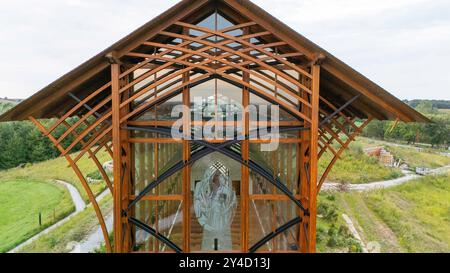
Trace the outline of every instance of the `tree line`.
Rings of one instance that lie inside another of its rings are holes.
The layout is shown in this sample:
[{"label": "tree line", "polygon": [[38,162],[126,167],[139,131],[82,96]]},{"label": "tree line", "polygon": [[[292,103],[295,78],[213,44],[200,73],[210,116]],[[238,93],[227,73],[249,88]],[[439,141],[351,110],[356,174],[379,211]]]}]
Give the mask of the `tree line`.
[{"label": "tree line", "polygon": [[425,105],[428,107],[430,107],[430,106],[435,109],[450,109],[450,101],[448,100],[405,100],[404,102],[414,108],[417,108],[420,104]]},{"label": "tree line", "polygon": [[[48,138],[43,135],[30,121],[22,121],[20,122],[14,122],[0,123],[0,170],[12,168],[28,163],[33,163],[52,159],[58,157],[60,154]],[[13,104],[5,103],[0,103],[0,114],[13,107]],[[64,133],[65,129],[62,125],[55,130],[54,135],[57,139]],[[73,141],[73,136],[69,136],[61,143],[65,148]],[[56,121],[52,120],[44,120],[42,122],[44,126],[48,127]],[[74,151],[80,150],[80,145],[76,146]],[[76,131],[81,131],[84,126],[80,126]],[[76,122],[73,118],[69,123]]]},{"label": "tree line", "polygon": [[[450,105],[450,101],[419,101],[412,101],[412,105],[418,110],[431,119],[435,123],[427,124],[420,124],[414,123],[410,124],[400,123],[392,130],[394,121],[374,121],[367,126],[363,133],[363,136],[380,139],[404,141],[411,144],[418,143],[425,143],[435,146],[447,147],[450,143],[450,111],[446,113],[439,110],[435,105]],[[16,167],[22,164],[39,162],[54,158],[59,156],[59,152],[54,146],[31,122],[25,121],[21,122],[16,122],[0,123],[0,170]],[[0,103],[0,114],[14,106],[10,103]],[[54,135],[57,139],[64,133],[65,127],[61,126],[55,130]],[[66,148],[73,140],[73,136],[69,136],[61,143]],[[48,121],[42,121],[45,126],[49,126],[55,122],[50,120]],[[81,126],[77,129],[78,133],[86,127]],[[74,152],[80,149],[80,145],[74,148]],[[73,123],[77,119],[73,119],[68,122]]]},{"label": "tree line", "polygon": [[442,147],[447,148],[450,144],[450,112],[445,112],[435,106],[438,105],[450,105],[450,102],[446,101],[420,101],[418,104],[416,100],[410,105],[415,105],[415,109],[429,118],[433,123],[426,124],[414,123],[400,123],[393,129],[395,121],[372,121],[365,129],[362,136],[385,140],[392,140],[403,141],[409,144],[421,143],[428,144],[434,147]]}]

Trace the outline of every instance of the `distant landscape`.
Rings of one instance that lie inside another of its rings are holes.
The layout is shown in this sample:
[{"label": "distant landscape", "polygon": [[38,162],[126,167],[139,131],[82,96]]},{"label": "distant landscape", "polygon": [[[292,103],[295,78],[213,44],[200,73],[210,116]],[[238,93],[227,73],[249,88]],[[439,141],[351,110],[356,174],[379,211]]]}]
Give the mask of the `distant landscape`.
[{"label": "distant landscape", "polygon": [[[424,125],[399,123],[394,129],[393,122],[375,122],[365,130],[364,134],[346,151],[329,176],[329,184],[336,183],[338,189],[324,191],[320,194],[318,209],[318,251],[323,252],[450,252],[450,158],[449,154],[450,132],[450,101],[410,101],[409,103],[436,123]],[[30,122],[11,122],[0,124],[0,201],[0,252],[7,252],[75,211],[74,205],[66,188],[54,181],[61,180],[73,185],[79,192],[85,203],[89,204],[87,196],[78,180],[63,158],[58,158],[58,153]],[[72,252],[71,242],[81,242],[98,229],[97,219],[91,206],[55,229],[22,248],[19,252]],[[351,186],[362,186],[377,182],[401,179],[415,173],[417,167],[431,170],[442,169],[439,173],[420,175],[403,184],[386,188],[360,191],[353,191]],[[404,168],[387,166],[365,152],[369,148],[380,147],[391,153],[396,162],[401,162]],[[96,168],[86,160],[79,163],[84,173],[97,178]],[[109,215],[112,209],[111,198],[105,198],[99,203],[105,215]],[[107,190],[104,180],[91,185],[96,196]],[[0,113],[9,109],[17,102],[1,99]],[[105,153],[99,153],[100,162],[104,163],[108,157]],[[91,251],[102,252],[105,248],[100,244]],[[325,168],[328,154],[320,164],[321,171]],[[16,200],[19,192],[26,202]],[[43,221],[39,226],[39,213]]]}]

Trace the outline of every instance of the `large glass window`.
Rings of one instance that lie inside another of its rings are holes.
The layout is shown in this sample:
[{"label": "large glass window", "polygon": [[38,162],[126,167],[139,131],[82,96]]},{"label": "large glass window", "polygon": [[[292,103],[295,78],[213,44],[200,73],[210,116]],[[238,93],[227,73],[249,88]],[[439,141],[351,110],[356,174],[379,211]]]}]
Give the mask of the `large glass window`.
[{"label": "large glass window", "polygon": [[[298,198],[300,177],[298,131],[280,133],[280,142],[272,151],[264,147],[268,139],[260,139],[271,126],[299,126],[304,124],[291,114],[300,108],[298,86],[290,81],[300,78],[296,71],[277,72],[280,66],[263,52],[245,48],[245,43],[230,42],[213,45],[201,53],[217,57],[225,54],[222,45],[237,50],[244,48],[244,53],[260,59],[256,62],[247,62],[241,71],[238,66],[247,61],[243,57],[233,53],[225,57],[228,62],[236,62],[231,68],[222,69],[226,64],[216,60],[203,65],[210,67],[204,71],[198,67],[183,75],[177,75],[180,69],[189,68],[187,63],[170,66],[147,78],[135,86],[134,92],[141,92],[133,107],[137,107],[158,97],[167,95],[168,99],[146,110],[135,122],[136,126],[169,127],[181,117],[171,117],[173,108],[189,100],[191,128],[195,136],[214,145],[220,145],[230,137],[242,136],[244,122],[244,88],[249,87],[243,82],[245,78],[252,88],[248,89],[250,109],[249,117],[250,130],[259,129],[259,139],[251,135],[249,140],[241,139],[230,148],[237,157],[233,159],[217,151],[198,160],[188,168],[190,173],[181,170],[174,172],[158,186],[151,190],[136,206],[134,212],[136,218],[154,229],[180,247],[188,239],[191,252],[238,251],[245,250],[298,216],[299,208],[290,198]],[[189,154],[194,155],[202,150],[202,143],[185,141],[178,142],[162,134],[139,132],[132,132],[133,164],[133,195],[137,195],[176,164],[182,162]],[[298,225],[280,234],[262,246],[258,251],[287,251],[298,250]],[[135,227],[135,251],[170,252],[168,246]],[[197,26],[219,31],[235,24],[217,12],[200,21]],[[195,42],[189,45],[189,49],[196,50],[214,43],[220,43],[224,38],[212,35],[208,39],[208,45]],[[241,177],[245,170],[239,159],[248,159],[244,148],[248,148],[250,163],[257,163],[256,167],[250,168],[248,177]],[[169,93],[188,81],[188,98],[182,98],[186,93],[177,93],[169,98]],[[248,230],[243,227],[241,205],[247,200]],[[211,69],[219,71],[215,77],[203,80],[197,85],[197,80]],[[139,70],[134,74],[135,80],[149,72],[158,64]],[[204,61],[204,54],[198,54],[186,60],[197,64]],[[244,30],[234,29],[225,34],[237,37],[244,35]],[[189,36],[203,36],[207,31],[189,29]],[[253,44],[265,44],[264,37],[248,39]],[[248,232],[248,247],[241,244],[243,232]],[[242,185],[248,183],[248,196],[241,197]],[[186,53],[174,51],[165,58],[179,57]],[[189,214],[189,223],[183,223],[183,212]],[[285,187],[292,195],[288,197],[279,187]],[[267,48],[271,53],[279,55],[278,50]],[[170,41],[175,44],[184,42],[179,39]],[[275,186],[271,178],[282,184]],[[158,54],[163,49],[159,48],[152,54]],[[291,110],[284,110],[277,102]],[[249,31],[259,31],[250,26]]]}]

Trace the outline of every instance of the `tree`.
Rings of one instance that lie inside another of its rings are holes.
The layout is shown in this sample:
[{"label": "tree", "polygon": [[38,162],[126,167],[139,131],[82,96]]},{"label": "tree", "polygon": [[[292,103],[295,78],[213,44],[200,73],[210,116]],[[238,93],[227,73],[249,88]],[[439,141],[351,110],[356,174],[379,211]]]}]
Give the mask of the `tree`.
[{"label": "tree", "polygon": [[363,133],[363,136],[380,139],[384,139],[385,135],[385,131],[386,123],[382,121],[374,120],[366,127]]}]

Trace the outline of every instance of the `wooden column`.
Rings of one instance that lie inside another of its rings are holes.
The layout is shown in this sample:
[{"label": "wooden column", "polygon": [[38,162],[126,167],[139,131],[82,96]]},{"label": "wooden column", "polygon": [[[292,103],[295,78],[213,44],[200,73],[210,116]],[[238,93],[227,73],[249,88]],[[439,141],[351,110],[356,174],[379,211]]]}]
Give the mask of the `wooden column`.
[{"label": "wooden column", "polygon": [[[249,246],[249,191],[249,186],[250,172],[249,168],[244,165],[241,165],[241,252],[248,252]],[[249,132],[250,124],[249,120],[250,116],[248,111],[248,107],[250,103],[250,94],[248,88],[243,88],[243,107],[244,107],[242,116],[243,120],[242,126],[243,126],[243,136],[249,136]],[[242,146],[241,151],[244,162],[249,162],[249,139],[242,140]],[[250,78],[248,73],[244,73],[244,81],[248,82]]]},{"label": "wooden column", "polygon": [[[132,156],[131,145],[129,141],[130,135],[130,130],[120,130],[120,126],[119,124],[120,136],[120,142],[122,154],[121,164],[125,167],[122,174],[123,179],[121,187],[121,209],[124,209],[128,207],[130,201],[132,186],[131,184],[132,180],[132,169],[134,169],[134,164]],[[125,219],[122,215],[122,225],[124,230],[125,236],[123,239],[122,252],[128,253],[131,249],[131,226],[128,222],[127,217],[131,216],[134,217],[135,211],[134,207],[129,213],[129,214]],[[128,84],[132,80],[132,76],[130,75],[126,77],[119,80],[119,89]],[[120,101],[121,102],[125,101],[130,98],[130,94],[131,88],[119,95]],[[128,103],[126,106],[120,109],[120,117],[126,116],[129,112],[130,107]],[[125,66],[119,66],[119,73],[123,72],[128,68]]]},{"label": "wooden column", "polygon": [[[190,218],[191,181],[190,182],[191,166],[187,166],[183,169],[182,176],[183,186],[182,190],[183,198],[183,248],[186,253],[190,252]],[[190,160],[190,141],[188,140],[191,136],[191,115],[189,110],[190,108],[190,91],[187,86],[183,91],[183,104],[185,108],[183,115],[183,133],[185,140],[183,140],[183,160],[186,162]],[[189,82],[189,74],[185,73],[183,76],[183,82]]]},{"label": "wooden column", "polygon": [[302,113],[311,118],[311,123],[305,125],[309,130],[300,133],[301,143],[299,149],[300,185],[300,195],[303,206],[307,209],[309,213],[304,213],[299,210],[299,214],[302,218],[299,231],[299,239],[300,249],[302,253],[312,253],[316,252],[316,239],[317,199],[318,162],[319,109],[320,87],[320,65],[316,62],[311,67],[312,80],[307,80],[302,77],[299,79],[305,86],[311,86],[312,93],[310,96],[305,92],[301,92],[302,98],[310,102],[311,108],[302,105],[301,109]]},{"label": "wooden column", "polygon": [[122,252],[122,216],[121,218],[122,204],[121,200],[122,196],[122,187],[121,183],[122,171],[122,163],[121,165],[122,158],[120,121],[120,95],[119,91],[120,87],[119,79],[120,71],[120,65],[114,62],[111,66],[112,109],[112,133],[113,155],[113,162],[114,170],[113,168],[114,182],[114,213],[114,250],[117,254]]},{"label": "wooden column", "polygon": [[[245,253],[248,252],[249,246],[249,217],[250,219],[249,210],[249,190],[250,172],[249,168],[244,165],[241,165],[241,234],[241,251]],[[242,109],[242,133],[245,138],[242,142],[241,145],[242,160],[245,162],[249,162],[249,154],[250,146],[248,137],[250,132],[250,113],[248,112],[250,103],[250,93],[248,88],[244,86],[243,90],[242,101],[242,105],[244,109]],[[250,74],[247,72],[243,72],[243,81],[250,84]],[[245,36],[250,33],[249,28],[244,28],[243,32]]]},{"label": "wooden column", "polygon": [[309,172],[310,170],[309,207],[310,216],[309,214],[308,237],[309,244],[308,252],[312,253],[316,252],[316,229],[317,207],[317,192],[318,170],[318,139],[319,117],[319,109],[320,87],[320,67],[317,63],[312,66],[312,88],[311,103],[312,107],[311,112],[311,128],[310,132],[311,136],[310,143],[310,165]]},{"label": "wooden column", "polygon": [[[190,227],[191,197],[191,166],[186,166],[182,172],[182,183],[183,205],[183,248],[186,253],[190,252],[190,243],[191,231]],[[190,160],[191,152],[190,148],[191,126],[191,117],[190,108],[191,104],[190,97],[190,90],[188,85],[183,90],[182,96],[182,100],[184,108],[183,115],[183,134],[184,138],[183,143],[183,158],[184,162],[188,162]],[[190,78],[189,72],[187,72],[182,75],[183,84],[189,82]],[[182,33],[185,35],[189,35],[189,28],[183,28]]]},{"label": "wooden column", "polygon": [[[298,168],[300,184],[299,192],[301,197],[301,202],[305,209],[309,209],[309,187],[310,182],[308,178],[309,176],[308,170],[309,166],[310,136],[310,132],[305,130],[299,133],[299,135],[301,142],[298,147]],[[302,217],[302,221],[299,227],[299,243],[300,249],[302,253],[308,253],[308,236],[307,227],[309,223],[309,216],[305,214],[302,210],[298,209],[298,214]],[[306,116],[311,116],[311,109],[304,104],[301,103],[300,108],[301,112]],[[311,102],[311,98],[306,91],[300,90],[301,97],[306,101]],[[304,86],[309,86],[311,82],[306,82],[305,78],[301,74],[299,80]],[[312,124],[305,123],[309,130]]]}]

